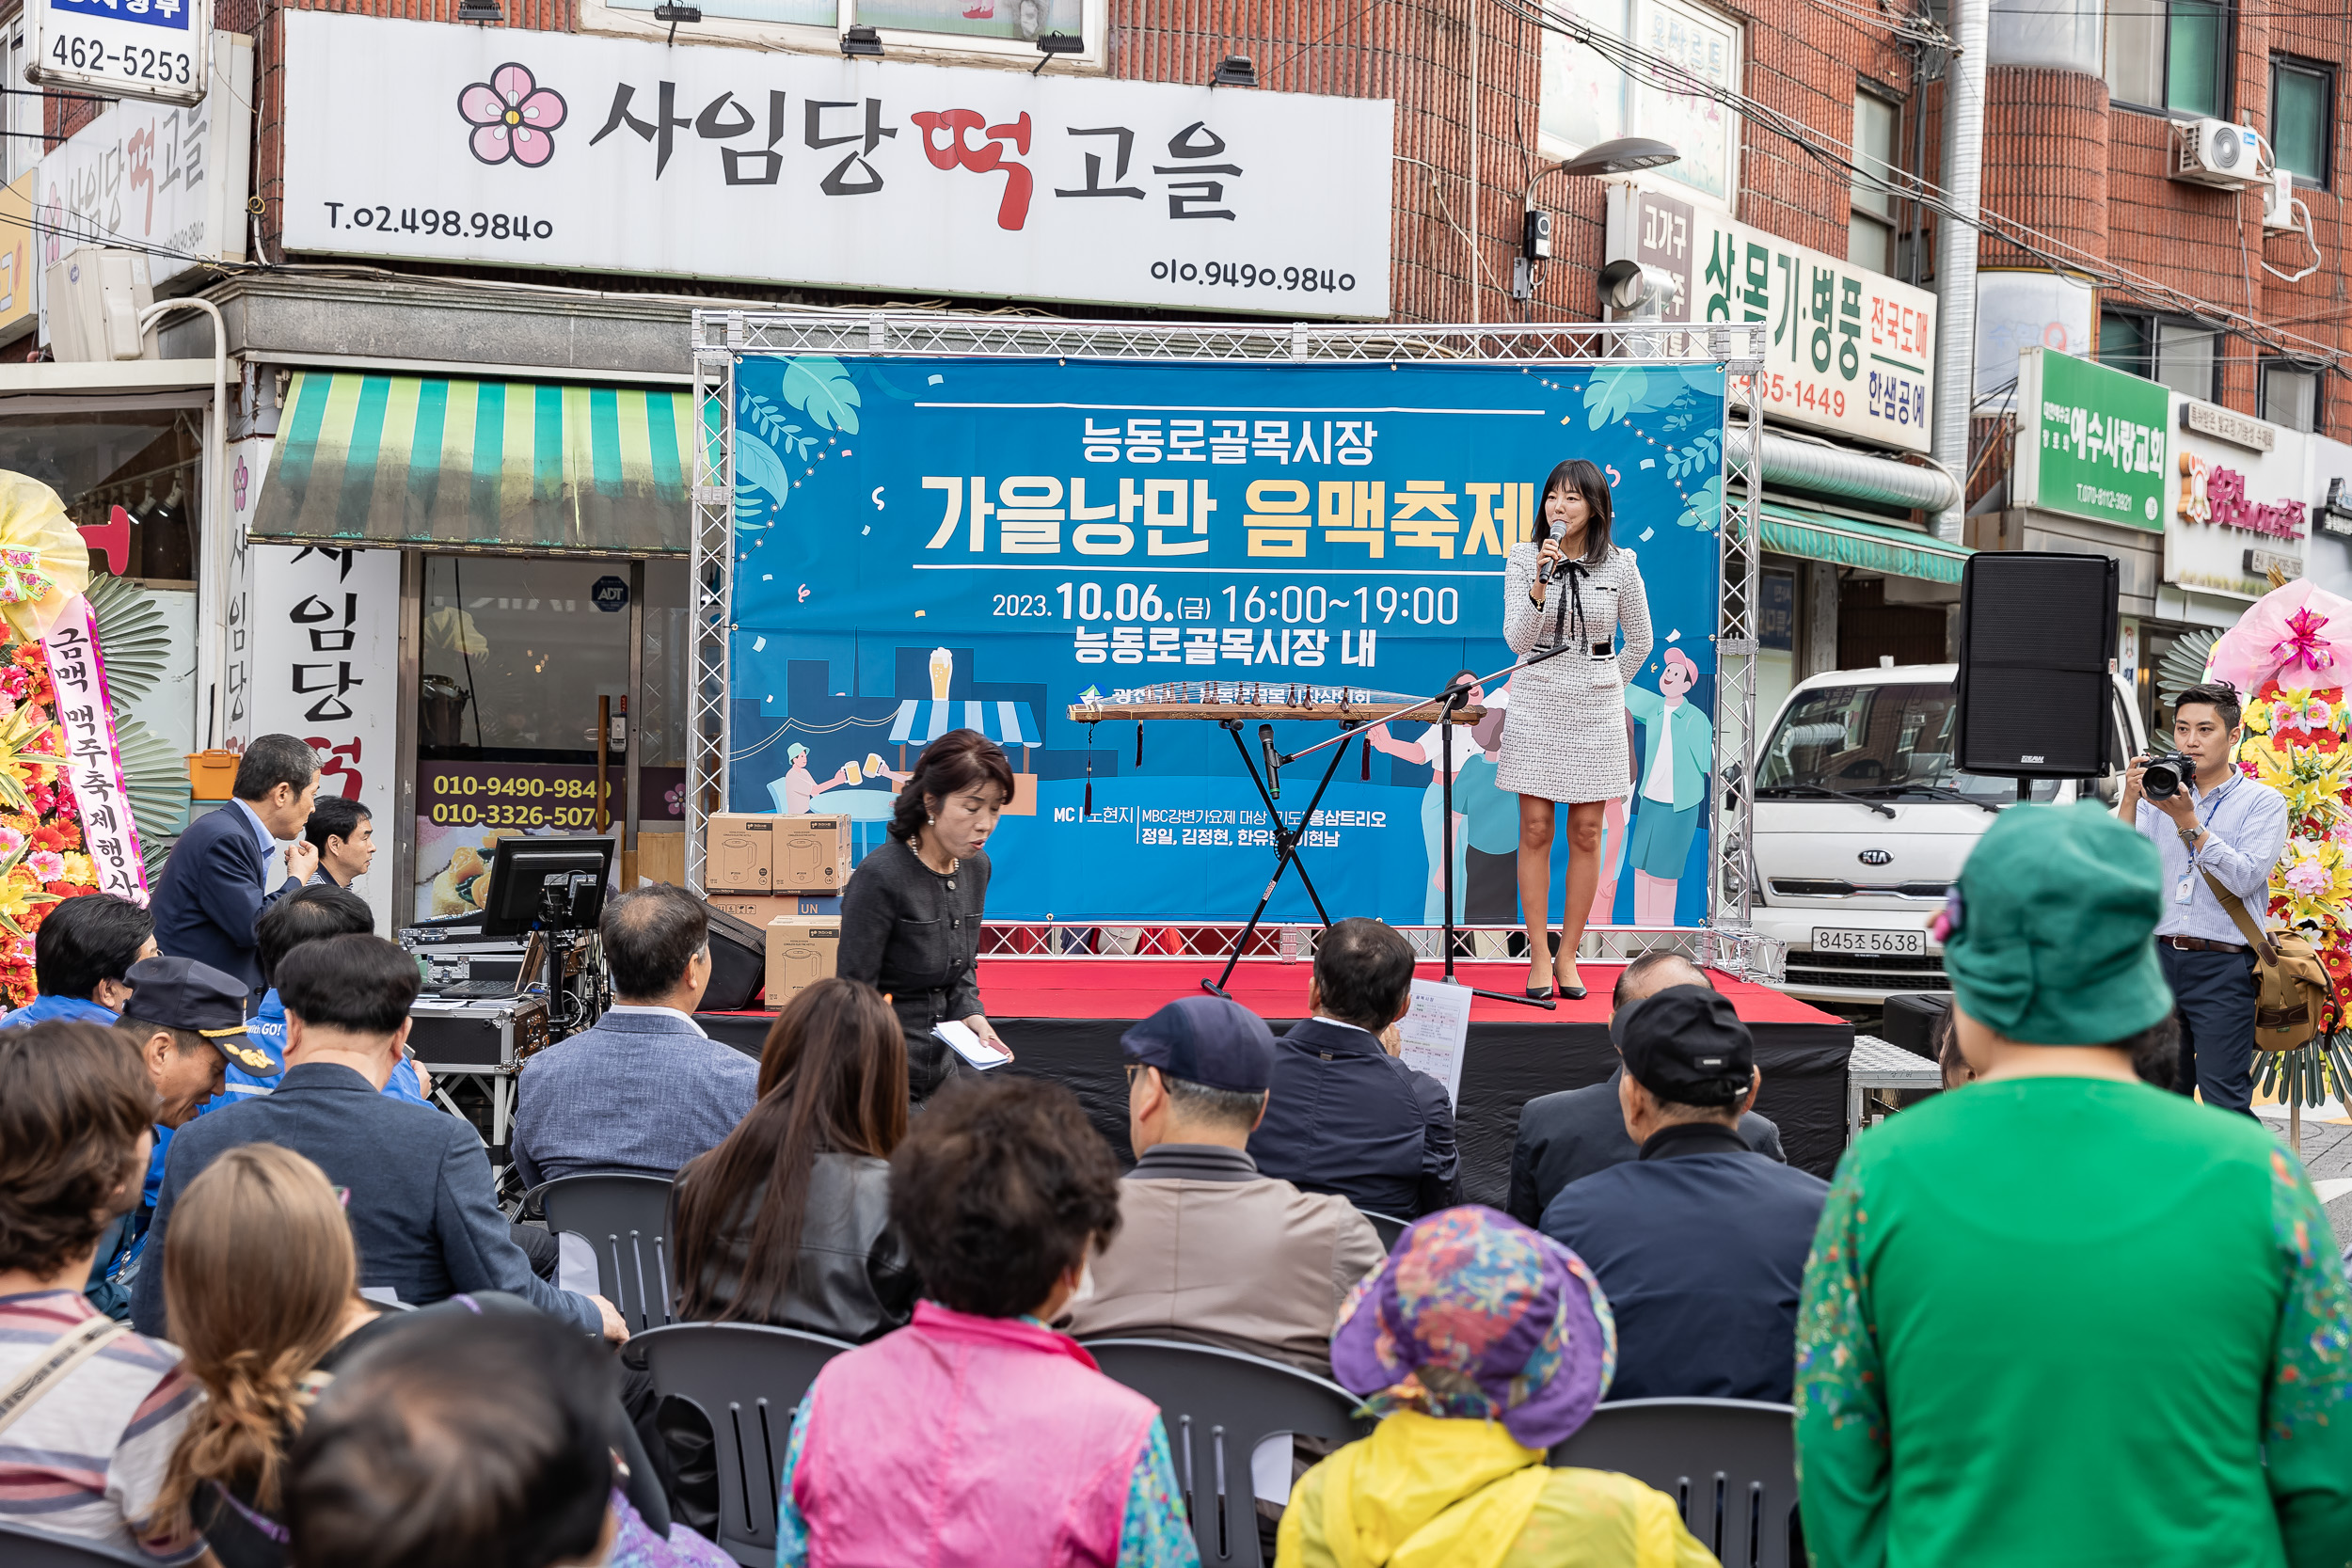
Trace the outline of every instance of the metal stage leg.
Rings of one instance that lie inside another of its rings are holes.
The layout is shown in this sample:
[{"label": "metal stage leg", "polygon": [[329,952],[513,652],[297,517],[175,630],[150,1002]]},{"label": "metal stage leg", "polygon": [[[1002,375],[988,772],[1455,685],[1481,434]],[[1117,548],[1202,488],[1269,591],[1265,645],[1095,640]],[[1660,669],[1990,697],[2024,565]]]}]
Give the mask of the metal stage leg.
[{"label": "metal stage leg", "polygon": [[1230,1000],[1226,988],[1285,871],[1295,866],[1323,927],[1327,929],[1331,921],[1296,849],[1350,743],[1343,739],[1334,750],[1295,832],[1286,827],[1276,800],[1241,736],[1241,721],[1224,719],[1220,723],[1232,738],[1273,824],[1279,862],[1243,931],[1239,936],[1217,980],[1201,979],[1203,990]]}]

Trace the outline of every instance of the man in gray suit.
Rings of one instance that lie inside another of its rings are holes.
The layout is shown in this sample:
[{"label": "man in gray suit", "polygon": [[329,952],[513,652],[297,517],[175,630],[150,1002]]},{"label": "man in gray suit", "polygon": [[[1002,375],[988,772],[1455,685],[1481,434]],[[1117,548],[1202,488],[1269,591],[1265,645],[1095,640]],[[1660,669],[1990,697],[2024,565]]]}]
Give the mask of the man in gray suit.
[{"label": "man in gray suit", "polygon": [[677,887],[659,884],[621,895],[608,903],[599,925],[602,947],[618,1001],[596,1025],[528,1059],[520,1076],[513,1148],[518,1171],[529,1184],[591,1172],[630,1172],[665,1177],[723,1139],[750,1110],[756,1097],[758,1061],[707,1037],[691,1017],[708,985],[711,966],[707,911],[699,900]]},{"label": "man in gray suit", "polygon": [[[1602,1084],[1537,1097],[1523,1105],[1511,1163],[1506,1212],[1531,1227],[1539,1226],[1544,1212],[1560,1190],[1583,1177],[1636,1159],[1640,1150],[1627,1132],[1619,1101],[1623,1066]],[[1678,986],[1713,987],[1712,979],[1689,959],[1666,950],[1651,950],[1637,957],[1622,971],[1612,997],[1613,1017],[1661,990]],[[1740,1117],[1737,1132],[1753,1150],[1786,1164],[1777,1126],[1750,1110]]]},{"label": "man in gray suit", "polygon": [[464,1121],[427,1106],[391,1100],[380,1092],[403,1053],[419,980],[415,961],[393,943],[370,935],[347,934],[301,944],[283,958],[275,976],[286,1014],[286,1069],[275,1091],[195,1119],[175,1134],[133,1296],[133,1321],[142,1333],[164,1338],[167,1330],[161,1263],[176,1202],[191,1181],[230,1148],[267,1141],[314,1161],[342,1195],[358,1255],[358,1285],[412,1306],[426,1306],[463,1292],[501,1291],[516,1294],[586,1333],[623,1342],[628,1332],[612,1306],[599,1297],[561,1291],[536,1277],[494,1200],[490,1171],[478,1137]]}]

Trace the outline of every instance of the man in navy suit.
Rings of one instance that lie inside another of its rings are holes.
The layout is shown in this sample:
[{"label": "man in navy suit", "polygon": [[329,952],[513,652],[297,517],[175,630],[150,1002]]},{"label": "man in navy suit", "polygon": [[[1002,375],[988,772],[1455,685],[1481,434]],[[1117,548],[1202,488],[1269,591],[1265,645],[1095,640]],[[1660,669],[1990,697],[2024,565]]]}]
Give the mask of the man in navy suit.
[{"label": "man in navy suit", "polygon": [[[153,894],[154,936],[161,953],[199,961],[235,976],[255,992],[262,988],[254,927],[261,912],[278,897],[303,885],[317,865],[318,850],[302,836],[316,796],[319,774],[316,754],[302,739],[280,734],[257,737],[244,752],[229,804],[196,818],[172,849]],[[286,852],[285,879],[274,892],[266,884],[266,870],[277,842],[294,840]]]},{"label": "man in navy suit", "polygon": [[[419,982],[415,962],[395,944],[371,935],[347,934],[299,944],[279,962],[276,978],[286,1011],[286,1069],[276,1090],[195,1119],[175,1134],[149,1236],[147,1259],[161,1260],[177,1203],[191,1182],[230,1148],[274,1142],[313,1161],[342,1194],[358,1251],[359,1287],[416,1307],[475,1291],[514,1293],[584,1332],[622,1342],[628,1333],[612,1306],[597,1296],[562,1291],[537,1277],[497,1205],[481,1141],[464,1120],[425,1106],[393,1100],[380,1092],[403,1053]],[[133,1292],[133,1321],[160,1338],[167,1330],[162,1268],[142,1267]]]}]

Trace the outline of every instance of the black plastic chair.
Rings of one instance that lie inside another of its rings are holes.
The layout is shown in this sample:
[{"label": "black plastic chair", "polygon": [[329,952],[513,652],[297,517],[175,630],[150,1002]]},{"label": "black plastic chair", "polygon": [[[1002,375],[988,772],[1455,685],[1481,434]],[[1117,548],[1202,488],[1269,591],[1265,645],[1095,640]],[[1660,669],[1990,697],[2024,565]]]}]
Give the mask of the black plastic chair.
[{"label": "black plastic chair", "polygon": [[1367,1436],[1375,1423],[1353,1415],[1360,1401],[1335,1384],[1283,1364],[1217,1348],[1162,1340],[1113,1338],[1082,1342],[1105,1374],[1159,1404],[1204,1568],[1261,1568],[1262,1559],[1250,1461],[1258,1443],[1276,1433],[1300,1433],[1341,1445]]},{"label": "black plastic chair", "polygon": [[599,1292],[612,1302],[633,1334],[673,1323],[676,1292],[666,1235],[667,1211],[672,1186],[670,1179],[635,1174],[596,1173],[557,1179],[535,1187],[526,1197],[526,1212],[543,1213],[551,1232],[579,1234],[589,1242],[596,1254]]},{"label": "black plastic chair", "polygon": [[1384,1249],[1392,1250],[1399,1236],[1414,1221],[1377,1212],[1359,1210],[1361,1216],[1371,1223],[1379,1238]]},{"label": "black plastic chair", "polygon": [[627,1350],[648,1370],[659,1396],[679,1398],[698,1407],[713,1432],[721,1507],[715,1543],[748,1568],[765,1568],[775,1561],[779,1483],[794,1413],[822,1365],[851,1345],[824,1336],[762,1324],[732,1323],[675,1323],[634,1336]]},{"label": "black plastic chair", "polygon": [[1785,1568],[1804,1563],[1797,1510],[1792,1407],[1783,1404],[1720,1399],[1641,1399],[1599,1404],[1587,1425],[1550,1450],[1550,1465],[1625,1473],[1674,1497],[1692,1533],[1727,1568]]},{"label": "black plastic chair", "polygon": [[10,1568],[91,1568],[95,1565],[137,1565],[149,1560],[123,1553],[87,1539],[56,1535],[16,1524],[0,1522],[0,1562]]}]

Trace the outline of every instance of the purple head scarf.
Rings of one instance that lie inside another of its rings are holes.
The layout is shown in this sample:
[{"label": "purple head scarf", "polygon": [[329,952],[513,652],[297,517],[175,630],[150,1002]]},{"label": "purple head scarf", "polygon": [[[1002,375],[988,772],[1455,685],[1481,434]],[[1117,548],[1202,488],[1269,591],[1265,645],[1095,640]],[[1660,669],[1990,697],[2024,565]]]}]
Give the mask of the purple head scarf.
[{"label": "purple head scarf", "polygon": [[1425,1217],[1406,1230],[1381,1267],[1359,1285],[1342,1308],[1330,1346],[1334,1378],[1376,1414],[1412,1408],[1436,1417],[1500,1420],[1515,1440],[1529,1449],[1549,1449],[1584,1425],[1614,1374],[1615,1329],[1606,1299],[1590,1269],[1568,1248],[1491,1209],[1466,1205]]}]

